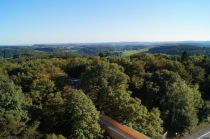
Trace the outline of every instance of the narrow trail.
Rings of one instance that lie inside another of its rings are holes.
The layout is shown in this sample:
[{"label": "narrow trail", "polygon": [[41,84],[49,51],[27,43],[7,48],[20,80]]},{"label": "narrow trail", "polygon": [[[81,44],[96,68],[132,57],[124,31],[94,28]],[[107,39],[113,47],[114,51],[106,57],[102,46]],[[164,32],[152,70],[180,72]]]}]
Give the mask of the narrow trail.
[{"label": "narrow trail", "polygon": [[210,139],[210,124],[209,126],[203,129],[200,129],[198,132],[194,133],[193,134],[183,138],[184,139]]}]

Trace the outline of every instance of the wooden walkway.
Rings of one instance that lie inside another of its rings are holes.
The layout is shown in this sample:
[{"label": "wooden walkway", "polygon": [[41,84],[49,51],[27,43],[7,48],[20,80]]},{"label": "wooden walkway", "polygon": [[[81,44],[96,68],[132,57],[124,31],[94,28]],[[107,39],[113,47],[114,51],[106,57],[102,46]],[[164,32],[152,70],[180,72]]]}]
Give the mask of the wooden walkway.
[{"label": "wooden walkway", "polygon": [[115,139],[150,139],[150,138],[130,128],[126,126],[121,124],[109,117],[104,115],[100,115],[100,122],[101,124],[106,130],[111,137]]}]

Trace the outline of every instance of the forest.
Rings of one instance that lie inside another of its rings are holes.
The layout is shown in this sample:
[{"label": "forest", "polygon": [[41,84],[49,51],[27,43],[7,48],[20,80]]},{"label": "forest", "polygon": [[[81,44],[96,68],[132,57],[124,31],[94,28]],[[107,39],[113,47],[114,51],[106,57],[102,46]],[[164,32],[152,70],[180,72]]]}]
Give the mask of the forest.
[{"label": "forest", "polygon": [[183,51],[187,51],[189,55],[209,55],[210,53],[210,43],[209,41],[195,42],[197,41],[193,42],[132,42],[100,43],[73,43],[61,44],[63,43],[57,44],[40,44],[26,45],[20,46],[22,45],[8,46],[0,45],[0,58],[46,58],[51,57],[68,58],[74,56],[82,55],[83,56],[93,56],[101,54],[110,55],[115,57],[122,56],[129,56],[138,53],[143,53],[141,52],[147,53],[158,54],[163,53],[161,54],[177,55],[181,55]]},{"label": "forest", "polygon": [[160,53],[168,54],[173,55],[181,55],[183,51],[187,51],[190,55],[209,55],[210,53],[210,49],[209,45],[208,47],[203,47],[202,45],[190,44],[175,44],[171,45],[163,45],[151,48],[150,48],[148,52],[151,53],[157,54]]},{"label": "forest", "polygon": [[[8,139],[12,138],[31,139],[35,138],[46,139],[63,139],[67,138],[74,139],[108,139],[110,138],[103,128],[99,125],[99,114],[102,112],[116,120],[154,139],[158,139],[164,132],[169,131],[176,133],[181,136],[190,132],[199,124],[209,122],[210,110],[210,57],[206,55],[189,55],[188,51],[183,51],[181,55],[150,54],[146,53],[136,54],[132,56],[124,57],[114,57],[110,55],[80,56],[80,55],[61,56],[56,52],[57,56],[49,55],[47,56],[42,53],[36,54],[32,51],[33,56],[22,57],[14,56],[8,59],[4,58],[0,59],[0,137]],[[71,84],[71,79],[77,79],[80,81],[78,86]]]}]

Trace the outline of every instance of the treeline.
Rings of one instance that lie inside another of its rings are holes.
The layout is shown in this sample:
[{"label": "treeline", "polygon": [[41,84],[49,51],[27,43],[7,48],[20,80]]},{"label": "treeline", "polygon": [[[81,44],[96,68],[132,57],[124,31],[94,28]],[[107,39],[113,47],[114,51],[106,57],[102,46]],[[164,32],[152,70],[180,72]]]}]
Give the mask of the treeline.
[{"label": "treeline", "polygon": [[73,56],[78,56],[80,55],[87,56],[106,55],[119,57],[117,56],[123,56],[123,52],[125,52],[131,50],[141,50],[145,49],[144,53],[161,54],[177,55],[181,55],[183,51],[187,51],[190,55],[209,55],[210,53],[210,47],[204,47],[203,48],[201,44],[161,44],[163,45],[158,44],[154,44],[154,46],[150,45],[136,44],[129,44],[131,45],[125,44],[118,45],[104,44],[97,44],[87,45],[77,44],[79,45],[67,46],[63,46],[59,47],[59,45],[51,45],[53,46],[43,45],[23,46],[4,47],[0,47],[0,58],[14,59],[17,58],[30,58],[28,59],[35,58],[53,58],[51,57],[58,58],[69,58]]},{"label": "treeline", "polygon": [[164,53],[162,54],[177,55],[181,55],[183,51],[187,51],[190,55],[209,55],[210,53],[210,47],[204,47],[200,44],[175,44],[177,45],[172,44],[170,45],[165,45],[159,46],[152,48],[150,48],[148,52],[150,53],[157,54]]},{"label": "treeline", "polygon": [[[46,57],[48,58],[24,59],[20,58],[3,60],[0,61],[0,138],[28,138],[61,139],[67,138],[76,139],[81,139],[85,138],[92,139],[96,139],[101,138],[108,139],[109,137],[99,124],[99,113],[103,111],[107,115],[120,122],[134,129],[155,139],[159,138],[165,131],[170,131],[182,135],[189,132],[200,123],[205,122],[209,122],[208,117],[210,113],[210,57],[206,56],[190,56],[186,51],[180,56],[176,56],[145,54],[136,55],[131,57],[113,57],[108,55],[89,57],[56,58]],[[71,83],[71,78],[80,80],[80,86],[76,88]]]},{"label": "treeline", "polygon": [[122,51],[131,50],[137,50],[146,48],[146,46],[137,44],[119,44],[115,46],[114,44],[90,44],[92,45],[84,44],[62,44],[49,45],[45,44],[47,45],[42,45],[22,46],[0,46],[0,58],[21,58],[19,57],[26,58],[38,58],[57,57],[61,56],[60,57],[64,58],[77,55],[76,56],[80,55],[91,56],[97,55],[101,53],[107,53],[107,52],[114,56],[120,56]]},{"label": "treeline", "polygon": [[70,50],[54,48],[42,47],[33,47],[29,48],[25,46],[16,46],[18,47],[12,46],[14,47],[0,47],[0,58],[9,59],[18,59],[23,58],[21,59],[44,58],[67,58],[75,56],[78,56],[79,54],[75,52],[70,51]]}]

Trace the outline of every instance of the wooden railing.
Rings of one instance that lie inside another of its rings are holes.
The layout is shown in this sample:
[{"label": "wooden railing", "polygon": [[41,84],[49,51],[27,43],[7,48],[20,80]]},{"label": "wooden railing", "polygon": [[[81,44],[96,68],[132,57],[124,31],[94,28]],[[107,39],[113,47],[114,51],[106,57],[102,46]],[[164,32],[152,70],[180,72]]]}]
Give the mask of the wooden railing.
[{"label": "wooden railing", "polygon": [[[148,139],[150,138],[146,136],[126,126],[121,124],[109,117],[105,115],[101,114],[100,117],[101,123],[104,124],[105,128],[109,128],[109,132],[113,138],[118,139]],[[118,132],[122,134],[120,137],[118,134]]]}]

